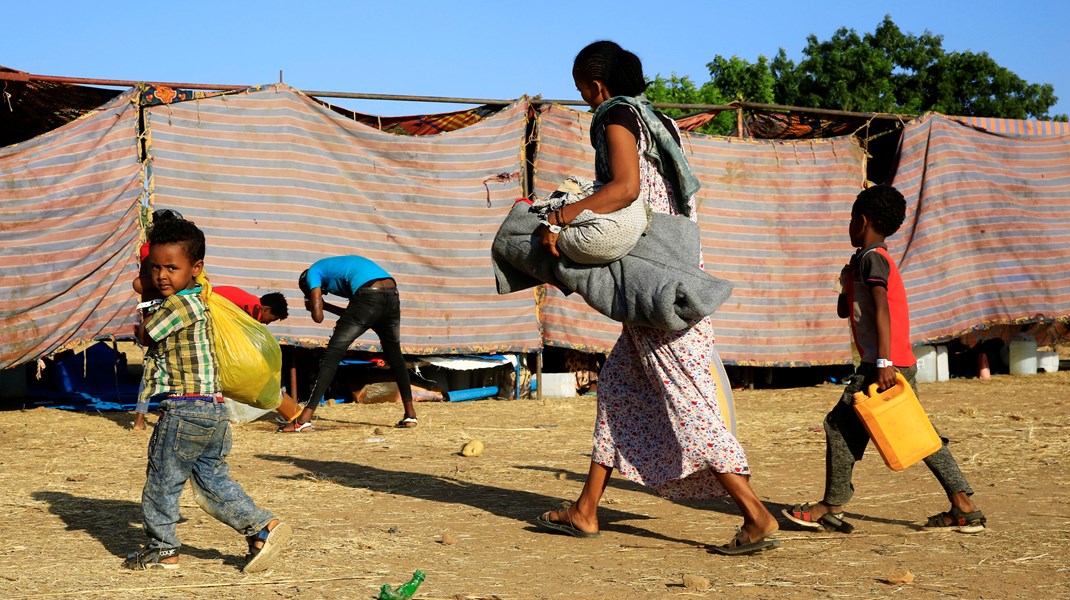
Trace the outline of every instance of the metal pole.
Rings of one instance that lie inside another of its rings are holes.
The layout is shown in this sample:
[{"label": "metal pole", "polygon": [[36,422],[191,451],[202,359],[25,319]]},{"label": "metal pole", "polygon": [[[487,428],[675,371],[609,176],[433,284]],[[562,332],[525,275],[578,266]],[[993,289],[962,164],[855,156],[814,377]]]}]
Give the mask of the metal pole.
[{"label": "metal pole", "polygon": [[[201,90],[231,91],[246,89],[252,86],[246,85],[182,83],[178,82],[161,82],[37,75],[21,72],[0,71],[0,80],[28,82],[32,81],[64,83],[75,85],[100,85],[118,87],[132,87],[143,84]],[[305,95],[317,97],[374,100],[490,105],[509,105],[517,99],[499,99],[410,95],[375,94],[313,90],[299,90]],[[737,104],[721,105],[682,103],[653,103],[654,108],[665,108],[703,110],[728,110],[736,108]],[[543,99],[538,96],[529,100],[533,105],[558,104],[570,106],[586,106],[585,102],[578,100]]]}]

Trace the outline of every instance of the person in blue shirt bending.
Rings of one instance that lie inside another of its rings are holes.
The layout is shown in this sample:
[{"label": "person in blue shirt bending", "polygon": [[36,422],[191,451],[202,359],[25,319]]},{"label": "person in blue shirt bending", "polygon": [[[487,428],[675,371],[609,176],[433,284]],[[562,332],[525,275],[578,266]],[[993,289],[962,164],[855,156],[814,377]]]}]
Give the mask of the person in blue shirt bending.
[{"label": "person in blue shirt bending", "polygon": [[[316,323],[322,323],[325,310],[339,316],[325,352],[321,360],[314,388],[308,401],[298,418],[279,429],[280,433],[293,433],[311,431],[313,414],[334,378],[339,364],[352,343],[370,328],[379,338],[386,361],[391,369],[400,392],[404,407],[404,416],[395,426],[402,428],[417,427],[417,419],[413,403],[408,369],[400,347],[400,302],[396,281],[388,272],[371,260],[361,256],[350,255],[326,258],[315,262],[300,275],[298,284],[305,297],[305,305]],[[332,294],[347,299],[348,304],[344,309],[323,300],[325,294]]]}]

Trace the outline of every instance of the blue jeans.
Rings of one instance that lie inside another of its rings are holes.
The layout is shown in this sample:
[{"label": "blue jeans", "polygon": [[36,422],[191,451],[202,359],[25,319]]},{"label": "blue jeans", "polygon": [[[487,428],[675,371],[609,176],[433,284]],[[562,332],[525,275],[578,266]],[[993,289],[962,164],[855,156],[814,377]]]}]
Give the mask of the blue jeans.
[{"label": "blue jeans", "polygon": [[159,404],[163,414],[153,431],[148,450],[147,478],[142,497],[144,525],[149,541],[148,548],[168,549],[181,547],[175,531],[179,517],[179,498],[187,480],[192,478],[202,509],[245,536],[255,535],[276,517],[269,511],[258,508],[238,483],[231,479],[226,458],[233,445],[226,404],[209,401],[183,399],[179,400],[164,400]]},{"label": "blue jeans", "polygon": [[326,393],[335,376],[340,362],[354,341],[369,329],[376,333],[381,343],[383,353],[398,386],[403,402],[412,403],[412,394],[408,370],[400,345],[400,299],[396,288],[365,288],[359,288],[337,323],[320,362],[315,385],[306,407],[315,410]]}]

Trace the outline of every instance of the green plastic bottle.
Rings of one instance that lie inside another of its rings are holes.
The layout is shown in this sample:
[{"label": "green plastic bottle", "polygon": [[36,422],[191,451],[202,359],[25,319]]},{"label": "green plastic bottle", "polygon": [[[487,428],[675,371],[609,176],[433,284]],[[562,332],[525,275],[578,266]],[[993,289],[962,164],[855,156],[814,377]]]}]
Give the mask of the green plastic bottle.
[{"label": "green plastic bottle", "polygon": [[424,572],[420,570],[415,570],[411,580],[393,590],[389,584],[382,585],[381,590],[378,596],[378,600],[410,600],[413,596],[418,588],[425,578]]}]

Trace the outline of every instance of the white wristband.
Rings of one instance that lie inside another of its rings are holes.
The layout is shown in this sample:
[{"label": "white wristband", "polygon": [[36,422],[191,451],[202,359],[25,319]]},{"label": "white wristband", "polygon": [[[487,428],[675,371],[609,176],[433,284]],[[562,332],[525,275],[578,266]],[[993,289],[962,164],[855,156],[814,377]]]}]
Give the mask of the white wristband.
[{"label": "white wristband", "polygon": [[881,368],[892,367],[894,366],[892,361],[887,359],[880,358],[876,360],[876,364],[877,368]]},{"label": "white wristband", "polygon": [[559,234],[562,230],[564,227],[552,224],[547,220],[541,220],[539,223],[547,227],[550,232],[554,234]]}]

